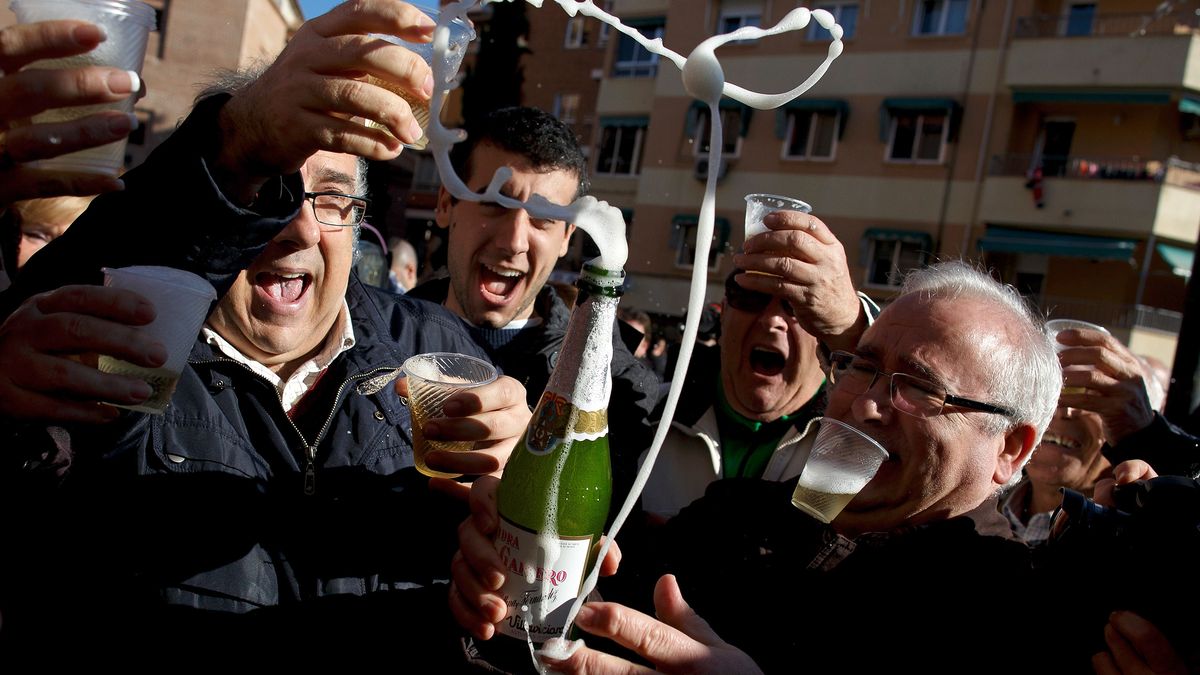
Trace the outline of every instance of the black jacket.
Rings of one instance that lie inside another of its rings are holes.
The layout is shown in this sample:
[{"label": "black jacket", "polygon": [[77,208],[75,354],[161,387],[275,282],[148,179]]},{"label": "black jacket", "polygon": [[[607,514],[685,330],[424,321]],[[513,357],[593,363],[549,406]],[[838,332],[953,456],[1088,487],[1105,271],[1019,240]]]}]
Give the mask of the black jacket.
[{"label": "black jacket", "polygon": [[[622,544],[621,570],[599,587],[603,597],[653,612],[650,589],[661,573],[675,573],[686,601],[723,639],[749,653],[766,673],[827,672],[1087,672],[1104,622],[1084,624],[1076,605],[1065,598],[1057,581],[1036,576],[1030,549],[1014,537],[992,499],[965,515],[922,525],[847,539],[790,505],[793,485],[753,479],[725,479],[711,484],[706,494],[657,531],[648,548],[634,550]],[[1094,642],[1068,644],[1060,636]]]},{"label": "black jacket", "polygon": [[[103,646],[125,656],[148,656],[186,636],[189,652],[224,653],[248,646],[264,647],[271,638],[299,640],[297,653],[312,654],[318,644],[304,644],[304,635],[323,634],[322,649],[385,639],[430,646],[451,636],[443,586],[465,506],[428,490],[428,480],[413,469],[408,408],[392,387],[393,375],[408,355],[430,351],[455,351],[482,356],[462,321],[438,305],[370,289],[352,278],[346,297],[357,345],[337,357],[301,403],[306,412],[289,419],[272,384],[198,339],[170,405],[162,417],[128,412],[112,424],[71,429],[71,467],[39,482],[37,462],[8,463],[0,519],[6,552],[0,561],[0,653],[45,648],[63,634],[74,645]],[[87,213],[39,256],[6,298],[10,307],[37,290],[99,279],[101,266],[164,264],[200,272],[223,294],[236,276],[303,207],[300,176],[284,176],[267,185],[254,211],[235,207],[224,198],[206,170],[218,100],[203,105],[140,167],[125,175],[126,191],[97,199]]]}]

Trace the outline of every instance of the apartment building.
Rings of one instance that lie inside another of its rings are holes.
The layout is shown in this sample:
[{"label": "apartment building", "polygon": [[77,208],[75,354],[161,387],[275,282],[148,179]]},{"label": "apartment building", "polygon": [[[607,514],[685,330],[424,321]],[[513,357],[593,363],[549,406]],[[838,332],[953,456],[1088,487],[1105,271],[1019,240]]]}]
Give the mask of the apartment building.
[{"label": "apartment building", "polygon": [[[630,217],[630,288],[622,304],[663,316],[681,316],[692,271],[697,217],[708,170],[720,171],[715,239],[707,262],[710,300],[720,296],[720,283],[732,267],[730,254],[742,244],[743,195],[761,191],[794,196],[810,203],[844,243],[856,284],[882,301],[893,295],[901,272],[943,258],[978,258],[1055,314],[1102,322],[1138,351],[1171,361],[1200,219],[1200,181],[1193,162],[1200,161],[1200,83],[1194,63],[1198,3],[1137,0],[1082,2],[1050,0],[920,0],[916,2],[857,0],[800,4],[833,12],[845,30],[845,51],[815,88],[776,111],[753,110],[726,98],[719,109],[725,131],[723,166],[711,168],[708,159],[709,110],[685,93],[676,67],[615,32],[607,40],[590,141],[595,195],[621,207]],[[799,4],[780,0],[612,0],[612,11],[648,37],[662,37],[666,46],[685,55],[706,37],[745,25],[771,26]],[[799,33],[729,44],[716,52],[729,81],[757,91],[784,92],[805,79],[824,59],[830,36],[814,25]]]},{"label": "apartment building", "polygon": [[[271,60],[279,53],[303,20],[297,0],[145,0],[155,9],[158,29],[150,35],[142,74],[147,87],[147,95],[134,106],[142,126],[130,137],[126,153],[126,169],[138,165],[186,116],[197,93],[221,70],[242,68],[260,60]],[[5,3],[0,9],[0,26],[15,24],[15,17]]]}]

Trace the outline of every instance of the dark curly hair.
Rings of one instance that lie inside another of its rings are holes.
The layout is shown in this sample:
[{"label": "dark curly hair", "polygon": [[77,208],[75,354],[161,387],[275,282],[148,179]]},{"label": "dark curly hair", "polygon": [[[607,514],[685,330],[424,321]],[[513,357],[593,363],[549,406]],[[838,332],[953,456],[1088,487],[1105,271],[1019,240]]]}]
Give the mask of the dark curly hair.
[{"label": "dark curly hair", "polygon": [[471,166],[470,160],[475,147],[483,143],[491,144],[502,150],[523,156],[539,171],[564,170],[576,174],[580,183],[575,197],[580,198],[591,188],[587,172],[587,161],[576,137],[570,127],[548,113],[535,108],[514,106],[497,109],[466,125],[467,139],[453,147],[451,158],[456,173],[465,180],[470,176]]}]

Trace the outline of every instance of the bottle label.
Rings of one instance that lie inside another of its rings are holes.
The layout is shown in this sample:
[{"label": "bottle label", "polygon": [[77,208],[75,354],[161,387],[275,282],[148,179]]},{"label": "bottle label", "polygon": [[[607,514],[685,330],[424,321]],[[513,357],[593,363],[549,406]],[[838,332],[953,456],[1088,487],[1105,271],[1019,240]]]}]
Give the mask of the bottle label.
[{"label": "bottle label", "polygon": [[497,628],[506,635],[525,640],[528,629],[529,638],[537,644],[561,635],[572,603],[578,595],[586,572],[586,565],[593,542],[591,536],[575,537],[540,536],[501,517],[495,544],[506,569],[506,579],[501,591],[509,611]]},{"label": "bottle label", "polygon": [[543,456],[555,451],[564,440],[594,440],[608,433],[607,410],[591,411],[579,410],[569,399],[550,391],[545,391],[528,428],[525,445],[527,450],[536,456]]}]

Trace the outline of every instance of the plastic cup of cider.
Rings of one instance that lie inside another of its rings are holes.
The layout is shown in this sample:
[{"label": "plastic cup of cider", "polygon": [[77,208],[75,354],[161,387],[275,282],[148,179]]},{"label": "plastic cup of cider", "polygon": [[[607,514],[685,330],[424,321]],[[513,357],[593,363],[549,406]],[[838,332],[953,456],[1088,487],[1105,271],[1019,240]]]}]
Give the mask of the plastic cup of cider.
[{"label": "plastic cup of cider", "polygon": [[427,464],[427,455],[432,450],[455,451],[469,451],[474,446],[472,442],[430,440],[425,438],[423,428],[427,421],[443,417],[442,407],[446,400],[460,390],[477,387],[493,382],[498,376],[498,371],[491,363],[468,355],[444,352],[436,352],[412,356],[404,362],[403,369],[408,381],[412,426],[414,463],[418,471],[425,475],[433,477],[455,478],[460,475],[431,469]]},{"label": "plastic cup of cider", "polygon": [[99,356],[98,367],[102,372],[137,377],[146,382],[153,390],[151,396],[141,404],[117,406],[133,410],[155,414],[163,414],[173,394],[193,345],[207,316],[212,303],[217,297],[216,292],[205,278],[186,271],[160,266],[136,266],[120,268],[105,268],[105,285],[134,291],[149,300],[155,306],[156,316],[154,322],[137,328],[164,345],[169,355],[163,366],[155,369],[145,368],[105,355]]},{"label": "plastic cup of cider", "polygon": [[889,455],[881,445],[865,433],[839,420],[826,417],[820,420],[820,426],[809,457],[799,477],[792,500],[794,506],[824,523],[831,523],[849,502],[870,482]]},{"label": "plastic cup of cider", "polygon": [[[453,78],[463,60],[469,44],[476,36],[475,32],[462,18],[454,18],[448,25],[449,31],[444,59],[445,71],[448,77]],[[412,113],[424,132],[419,140],[413,143],[406,143],[405,147],[422,151],[428,144],[428,127],[430,120],[430,102],[415,98],[396,84],[370,75],[366,81],[394,92],[410,104]],[[403,47],[421,56],[430,67],[434,68],[436,54],[434,48],[443,27],[439,25],[432,43],[410,43],[395,36],[384,34],[371,34],[371,36]],[[435,79],[434,96],[447,96],[449,81],[437,83]],[[422,7],[418,8],[437,22],[441,13],[435,9]],[[382,126],[372,121],[367,121],[370,126],[383,129]]]}]

